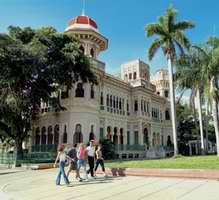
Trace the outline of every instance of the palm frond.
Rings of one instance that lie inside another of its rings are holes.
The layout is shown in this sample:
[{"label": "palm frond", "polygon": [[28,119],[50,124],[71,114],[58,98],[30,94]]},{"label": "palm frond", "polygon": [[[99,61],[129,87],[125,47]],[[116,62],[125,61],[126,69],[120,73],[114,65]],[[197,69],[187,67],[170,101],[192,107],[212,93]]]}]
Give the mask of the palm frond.
[{"label": "palm frond", "polygon": [[173,37],[179,44],[187,49],[189,49],[190,45],[191,47],[190,42],[189,40],[182,31],[176,31],[173,35]]},{"label": "palm frond", "polygon": [[180,22],[179,22],[175,24],[174,24],[173,28],[175,29],[173,30],[178,30],[182,31],[188,29],[193,28],[196,26],[190,21],[182,21]]},{"label": "palm frond", "polygon": [[158,24],[148,24],[145,28],[147,35],[147,37],[150,37],[156,35],[162,36],[166,36],[167,34],[163,28]]},{"label": "palm frond", "polygon": [[151,45],[148,51],[148,56],[149,60],[152,60],[154,56],[158,50],[160,48],[161,48],[163,43],[164,43],[163,39],[156,39]]}]

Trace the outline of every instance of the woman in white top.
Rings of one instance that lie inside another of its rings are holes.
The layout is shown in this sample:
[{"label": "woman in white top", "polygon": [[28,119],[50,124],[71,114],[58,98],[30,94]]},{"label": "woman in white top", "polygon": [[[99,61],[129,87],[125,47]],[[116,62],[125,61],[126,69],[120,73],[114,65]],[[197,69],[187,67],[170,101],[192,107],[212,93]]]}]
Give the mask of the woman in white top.
[{"label": "woman in white top", "polygon": [[58,154],[54,164],[54,166],[55,168],[58,161],[59,159],[59,171],[56,181],[56,185],[60,185],[61,177],[63,174],[64,182],[68,185],[69,185],[69,181],[67,176],[66,176],[64,168],[65,168],[65,165],[66,159],[72,159],[69,156],[68,157],[64,151],[64,145],[60,145],[58,149]]}]

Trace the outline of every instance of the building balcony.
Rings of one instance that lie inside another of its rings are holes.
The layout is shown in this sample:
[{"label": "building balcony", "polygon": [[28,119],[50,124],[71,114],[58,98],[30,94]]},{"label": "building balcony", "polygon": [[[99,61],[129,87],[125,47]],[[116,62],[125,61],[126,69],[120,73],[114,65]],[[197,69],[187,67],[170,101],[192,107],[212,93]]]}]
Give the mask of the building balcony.
[{"label": "building balcony", "polygon": [[105,71],[105,63],[93,58],[90,58],[91,65],[92,65],[97,68],[103,71]]}]

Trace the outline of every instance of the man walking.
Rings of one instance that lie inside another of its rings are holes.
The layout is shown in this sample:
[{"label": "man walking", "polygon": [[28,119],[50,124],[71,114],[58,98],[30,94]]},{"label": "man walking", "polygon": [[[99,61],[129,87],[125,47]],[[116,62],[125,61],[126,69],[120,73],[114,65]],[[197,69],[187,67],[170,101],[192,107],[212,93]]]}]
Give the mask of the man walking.
[{"label": "man walking", "polygon": [[91,140],[88,147],[86,148],[88,157],[89,171],[88,169],[87,174],[91,173],[91,177],[94,177],[94,168],[95,156],[94,158],[95,154],[94,140]]},{"label": "man walking", "polygon": [[72,146],[74,147],[69,150],[67,155],[72,159],[69,164],[69,168],[67,173],[67,177],[68,177],[71,171],[74,170],[75,170],[76,174],[76,178],[78,181],[82,181],[81,177],[80,179],[79,171],[77,167],[77,159],[78,161],[77,154],[77,144],[75,144]]}]

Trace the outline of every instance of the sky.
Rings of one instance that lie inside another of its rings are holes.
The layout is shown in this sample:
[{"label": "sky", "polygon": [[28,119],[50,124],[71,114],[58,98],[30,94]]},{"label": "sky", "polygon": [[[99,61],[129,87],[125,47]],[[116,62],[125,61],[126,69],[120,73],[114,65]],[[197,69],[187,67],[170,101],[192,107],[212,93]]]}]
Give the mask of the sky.
[{"label": "sky", "polygon": [[[120,65],[125,62],[138,58],[150,64],[151,73],[154,74],[159,68],[166,68],[167,64],[165,59],[160,50],[151,63],[147,58],[147,51],[153,39],[147,38],[145,32],[145,24],[156,22],[158,16],[163,15],[167,7],[171,4],[178,10],[178,20],[190,20],[194,23],[196,27],[186,32],[187,36],[190,38],[191,42],[199,44],[205,42],[210,35],[219,35],[219,0],[86,0],[85,14],[91,17],[97,22],[100,32],[109,39],[109,47],[106,51],[101,53],[99,60],[106,62],[106,70],[110,73],[118,73],[120,70]],[[82,10],[82,0],[0,0],[0,32],[7,32],[7,27],[11,25],[24,27],[29,26],[33,28],[38,28],[44,26],[52,26],[61,32],[65,29],[69,20],[81,14]]]}]

